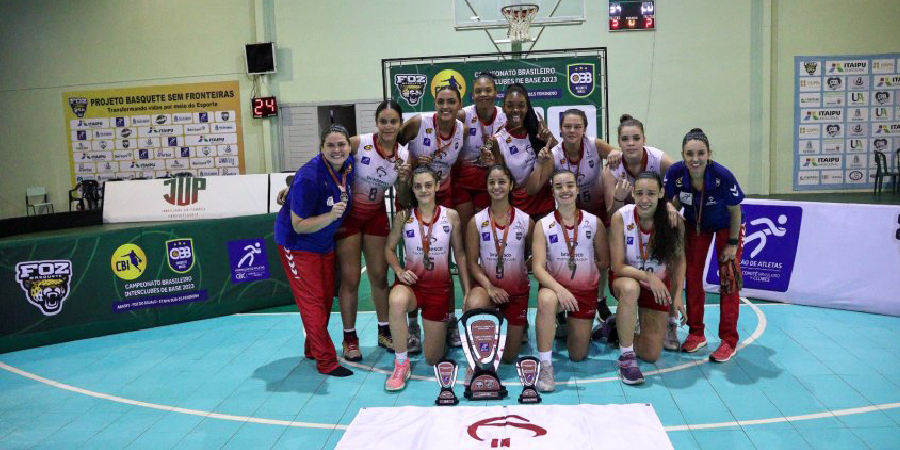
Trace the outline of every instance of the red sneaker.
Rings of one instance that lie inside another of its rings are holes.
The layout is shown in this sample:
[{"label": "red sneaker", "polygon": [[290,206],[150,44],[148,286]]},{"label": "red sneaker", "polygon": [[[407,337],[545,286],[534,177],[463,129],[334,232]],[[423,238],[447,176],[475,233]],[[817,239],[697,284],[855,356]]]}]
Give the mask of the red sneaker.
[{"label": "red sneaker", "polygon": [[722,341],[719,346],[718,349],[709,356],[709,360],[716,362],[724,362],[729,360],[733,357],[737,350],[729,343]]},{"label": "red sneaker", "polygon": [[706,337],[690,334],[681,346],[681,351],[688,353],[692,353],[697,351],[701,348],[707,345]]}]

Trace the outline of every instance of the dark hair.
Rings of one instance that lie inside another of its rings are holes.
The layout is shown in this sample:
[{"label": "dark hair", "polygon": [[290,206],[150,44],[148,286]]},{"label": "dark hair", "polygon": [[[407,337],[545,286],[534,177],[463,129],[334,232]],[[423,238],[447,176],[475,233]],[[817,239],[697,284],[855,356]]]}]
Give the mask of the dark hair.
[{"label": "dark hair", "polygon": [[[435,171],[427,164],[418,164],[414,169],[410,177],[409,189],[412,190],[413,185],[412,181],[415,176],[421,174],[430,174],[436,184],[435,188],[438,188],[437,184],[439,183],[440,179]],[[409,210],[410,215],[414,209],[418,206],[418,201],[414,194],[411,196],[411,200]]]},{"label": "dark hair", "polygon": [[528,134],[529,140],[536,154],[547,143],[537,137],[540,130],[540,122],[534,109],[532,108],[527,90],[523,84],[519,83],[511,83],[506,89],[504,95],[504,104],[512,92],[519,92],[525,97],[527,110],[523,122],[524,127]]},{"label": "dark hair", "polygon": [[479,79],[485,78],[483,79],[488,79],[495,87],[496,85],[496,77],[493,73],[489,72],[480,72],[475,78],[476,83]]},{"label": "dark hair", "polygon": [[563,112],[560,122],[560,127],[566,116],[571,115],[575,115],[581,117],[586,128],[588,124],[588,119],[586,113],[582,110],[576,108],[572,108],[567,110]]},{"label": "dark hair", "polygon": [[386,99],[380,103],[376,109],[375,113],[376,123],[380,113],[384,110],[389,108],[397,112],[402,122],[403,112],[400,104],[392,99]]},{"label": "dark hair", "polygon": [[325,141],[328,135],[332,133],[339,133],[343,135],[345,139],[349,142],[349,132],[344,126],[333,124],[327,128],[321,133],[320,140],[320,148],[324,146]]},{"label": "dark hair", "polygon": [[457,98],[460,102],[462,101],[461,96],[459,89],[455,86],[448,84],[438,87],[435,91],[434,96],[435,102],[437,99],[437,97],[442,91],[447,90],[454,92]]},{"label": "dark hair", "polygon": [[682,146],[683,148],[690,140],[698,140],[702,142],[706,145],[707,149],[709,149],[709,142],[707,137],[703,130],[699,128],[693,128],[688,132],[684,135]]},{"label": "dark hair", "polygon": [[515,178],[512,173],[508,166],[504,164],[493,164],[488,167],[486,174],[486,179],[490,177],[491,173],[495,171],[499,171],[503,172],[505,176],[509,179],[510,183],[510,189],[508,195],[508,199],[511,203],[512,199],[512,190],[516,187],[516,183]]},{"label": "dark hair", "polygon": [[626,113],[620,116],[620,122],[617,129],[617,133],[621,136],[621,131],[623,127],[630,126],[635,126],[639,128],[642,134],[645,133],[643,124],[639,120],[635,119],[631,115]]},{"label": "dark hair", "polygon": [[[677,253],[682,249],[682,237],[677,227],[671,225],[667,208],[668,200],[664,194],[659,200],[653,215],[653,229],[654,231],[650,240],[651,253],[651,257],[670,266],[674,263]],[[635,180],[634,187],[640,179],[650,179],[656,182],[660,189],[664,189],[664,185],[660,175],[655,172],[649,171],[639,173]]]}]

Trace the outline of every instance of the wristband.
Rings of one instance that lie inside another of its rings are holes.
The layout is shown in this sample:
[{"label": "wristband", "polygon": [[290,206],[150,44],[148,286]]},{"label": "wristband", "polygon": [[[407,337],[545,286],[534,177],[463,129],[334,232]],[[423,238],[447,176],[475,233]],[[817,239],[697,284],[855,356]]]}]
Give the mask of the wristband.
[{"label": "wristband", "polygon": [[727,244],[730,245],[738,245],[739,241],[737,238],[730,238],[727,240]]}]

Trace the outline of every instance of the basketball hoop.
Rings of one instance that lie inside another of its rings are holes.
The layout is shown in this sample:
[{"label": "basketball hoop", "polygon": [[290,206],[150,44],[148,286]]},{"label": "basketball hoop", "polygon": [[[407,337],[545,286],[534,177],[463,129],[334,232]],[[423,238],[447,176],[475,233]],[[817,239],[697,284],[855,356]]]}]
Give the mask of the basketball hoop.
[{"label": "basketball hoop", "polygon": [[502,7],[502,13],[509,23],[509,27],[507,35],[511,42],[515,43],[519,43],[532,40],[529,34],[530,25],[536,17],[539,10],[539,6],[535,4],[518,4]]}]

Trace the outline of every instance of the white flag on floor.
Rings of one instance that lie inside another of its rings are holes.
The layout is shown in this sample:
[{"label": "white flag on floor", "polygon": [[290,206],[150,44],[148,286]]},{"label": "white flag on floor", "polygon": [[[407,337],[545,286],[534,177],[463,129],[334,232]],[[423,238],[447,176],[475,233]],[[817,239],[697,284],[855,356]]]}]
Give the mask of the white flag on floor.
[{"label": "white flag on floor", "polygon": [[340,450],[359,449],[371,450],[468,449],[508,448],[513,449],[601,449],[656,450],[673,448],[652,406],[648,404],[598,405],[534,405],[431,407],[394,407],[362,408],[350,424],[336,448]]}]

